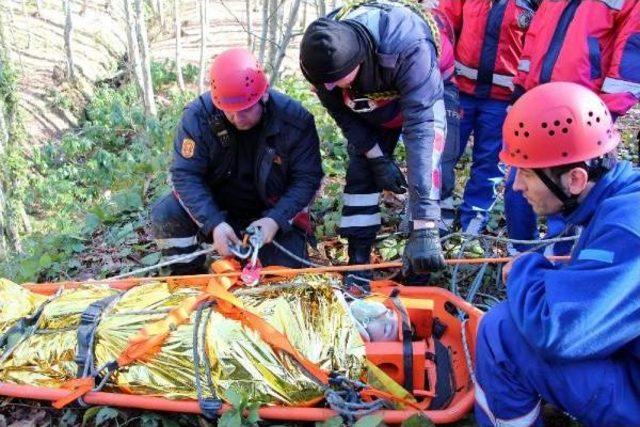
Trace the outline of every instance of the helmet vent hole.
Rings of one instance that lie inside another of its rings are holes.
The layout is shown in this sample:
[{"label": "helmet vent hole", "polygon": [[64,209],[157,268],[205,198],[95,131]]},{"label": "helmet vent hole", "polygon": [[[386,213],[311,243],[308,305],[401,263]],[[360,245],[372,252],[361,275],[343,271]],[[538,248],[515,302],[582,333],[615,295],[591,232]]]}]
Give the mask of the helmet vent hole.
[{"label": "helmet vent hole", "polygon": [[519,125],[520,128],[523,128],[524,127],[524,123],[522,122],[520,122]]},{"label": "helmet vent hole", "polygon": [[571,118],[567,118],[566,120],[567,124],[571,124],[572,123],[572,119]]},{"label": "helmet vent hole", "polygon": [[545,122],[544,122],[541,124],[542,128],[547,128],[548,124]]},{"label": "helmet vent hole", "polygon": [[519,136],[519,132],[517,131],[514,132],[515,136]]},{"label": "helmet vent hole", "polygon": [[565,157],[569,156],[568,155],[568,153],[566,152],[562,152],[562,156]]},{"label": "helmet vent hole", "polygon": [[245,78],[246,81],[249,81],[250,79],[247,75]]},{"label": "helmet vent hole", "polygon": [[563,128],[562,131],[562,133],[566,133],[564,134],[568,133],[568,128]]},{"label": "helmet vent hole", "polygon": [[556,133],[552,130],[550,130],[549,133],[550,136],[554,136],[555,134]]},{"label": "helmet vent hole", "polygon": [[596,117],[596,122],[599,123],[600,121],[600,117]]},{"label": "helmet vent hole", "polygon": [[560,121],[559,120],[555,120],[554,123],[555,126],[559,126],[560,125]]},{"label": "helmet vent hole", "polygon": [[588,112],[589,117],[593,117],[594,113],[591,111]]},{"label": "helmet vent hole", "polygon": [[588,126],[592,126],[592,122],[591,121],[587,121]]},{"label": "helmet vent hole", "polygon": [[516,153],[519,154],[521,153],[521,150],[520,149],[516,149]]},{"label": "helmet vent hole", "polygon": [[598,142],[597,140],[597,145],[602,145],[602,141],[600,139]]},{"label": "helmet vent hole", "polygon": [[528,138],[529,137],[529,133],[530,132],[526,131],[524,132],[524,136]]},{"label": "helmet vent hole", "polygon": [[526,155],[523,155],[523,159],[526,160],[528,159],[528,155],[524,154]]}]

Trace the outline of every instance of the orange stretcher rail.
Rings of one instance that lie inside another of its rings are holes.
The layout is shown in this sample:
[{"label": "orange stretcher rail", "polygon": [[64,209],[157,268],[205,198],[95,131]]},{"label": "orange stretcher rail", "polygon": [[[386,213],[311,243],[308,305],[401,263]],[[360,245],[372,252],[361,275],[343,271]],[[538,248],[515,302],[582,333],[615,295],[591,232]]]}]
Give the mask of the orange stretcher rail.
[{"label": "orange stretcher rail", "polygon": [[[396,261],[371,264],[314,267],[295,269],[287,268],[264,268],[260,275],[287,275],[307,273],[316,273],[339,272],[357,271],[365,269],[377,269],[402,268],[402,262]],[[173,276],[162,279],[174,283],[180,282],[182,286],[202,287],[206,285],[211,278],[218,277],[228,277],[239,276],[241,272],[220,273],[197,275]],[[69,289],[91,282],[67,281],[52,283],[26,283],[22,285],[28,289],[43,294],[53,294],[62,286]],[[132,278],[95,280],[96,283],[104,283],[115,289],[125,290],[142,283],[146,283],[158,280],[158,277],[143,277],[141,278]],[[506,263],[514,258],[508,257],[498,258],[476,258],[448,259],[444,262],[449,265],[468,265],[490,263]],[[547,259],[556,262],[562,262],[570,260],[570,256],[552,256]]]},{"label": "orange stretcher rail", "polygon": [[[197,400],[173,400],[157,397],[104,392],[90,392],[84,396],[84,400],[87,404],[123,407],[159,411],[198,414],[202,413]],[[279,420],[288,419],[298,421],[323,421],[336,416],[335,411],[324,408],[281,407],[263,407],[259,409],[259,414],[262,419],[269,420]],[[0,395],[11,397],[49,401],[54,401],[64,397],[67,390],[5,383],[0,383]],[[473,393],[467,393],[456,406],[454,412],[450,409],[442,410],[425,411],[424,414],[435,423],[446,423],[451,422],[452,418],[459,419],[471,409],[474,400]],[[398,424],[407,418],[421,411],[415,410],[384,410],[376,413],[383,417],[384,422],[391,424]],[[230,405],[223,405],[222,412],[230,409]]]}]

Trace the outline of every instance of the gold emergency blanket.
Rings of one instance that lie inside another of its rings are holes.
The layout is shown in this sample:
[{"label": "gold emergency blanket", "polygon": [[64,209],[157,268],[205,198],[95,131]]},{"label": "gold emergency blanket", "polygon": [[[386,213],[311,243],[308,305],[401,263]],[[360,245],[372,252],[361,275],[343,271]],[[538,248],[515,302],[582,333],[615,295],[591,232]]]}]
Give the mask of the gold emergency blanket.
[{"label": "gold emergency blanket", "polygon": [[[216,312],[215,305],[193,313],[189,322],[172,331],[159,353],[148,361],[135,363],[120,369],[108,385],[115,391],[175,398],[197,398],[194,363],[194,339],[199,339],[200,376],[203,396],[210,396],[209,383],[218,396],[224,399],[226,391],[231,389],[255,402],[265,403],[298,404],[311,401],[322,396],[322,388],[289,356],[275,350],[261,339],[258,333]],[[365,347],[341,294],[336,291],[338,279],[330,275],[300,275],[284,282],[239,291],[234,293],[244,306],[287,337],[291,344],[305,357],[327,371],[337,371],[351,378],[360,378],[366,367]],[[115,290],[94,285],[77,290],[68,290],[46,302],[21,288],[26,313],[34,312],[38,302],[45,305],[35,333],[30,334],[0,362],[0,381],[57,387],[65,381],[76,377],[78,368],[75,362],[77,339],[76,333],[81,313],[93,302],[115,294]],[[94,366],[100,366],[117,358],[127,346],[129,338],[145,326],[166,316],[168,312],[186,298],[199,295],[199,290],[176,287],[160,281],[137,286],[119,295],[104,311],[95,333]],[[0,285],[0,294],[18,285],[3,281]],[[200,337],[194,336],[194,323],[198,315]],[[8,317],[3,308],[0,312],[0,320]],[[209,382],[206,372],[208,368],[211,374]]]},{"label": "gold emergency blanket", "polygon": [[[74,290],[65,290],[58,295],[43,303],[42,312],[36,322],[34,331],[18,332],[10,339],[0,360],[0,380],[21,384],[54,387],[76,376],[78,367],[75,362],[77,339],[77,328],[82,313],[91,303],[117,293],[106,286],[88,285]],[[6,282],[2,282],[0,287],[4,293]],[[4,306],[0,315],[4,317]],[[17,285],[9,283],[9,288]],[[23,302],[26,307],[30,304]]]}]

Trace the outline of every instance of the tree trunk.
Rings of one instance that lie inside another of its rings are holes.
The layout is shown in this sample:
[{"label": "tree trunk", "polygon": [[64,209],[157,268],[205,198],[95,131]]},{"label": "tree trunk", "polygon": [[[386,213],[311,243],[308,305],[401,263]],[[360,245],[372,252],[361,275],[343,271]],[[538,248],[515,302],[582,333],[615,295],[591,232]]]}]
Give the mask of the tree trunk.
[{"label": "tree trunk", "polygon": [[247,33],[247,47],[249,50],[253,50],[252,35],[253,28],[252,21],[252,9],[251,0],[245,0],[246,27]]},{"label": "tree trunk", "polygon": [[199,93],[203,93],[205,90],[206,62],[208,30],[208,0],[200,0],[200,17],[201,35],[200,58],[200,70],[198,87]]},{"label": "tree trunk", "polygon": [[144,105],[144,84],[141,65],[140,62],[140,55],[137,40],[134,12],[129,0],[123,0],[126,23],[127,31],[127,40],[130,72],[133,76],[139,95]]},{"label": "tree trunk", "polygon": [[264,64],[265,55],[267,40],[268,23],[269,13],[269,8],[270,0],[262,0],[261,26],[261,30],[259,50],[259,63]]},{"label": "tree trunk", "polygon": [[67,60],[67,78],[72,82],[76,82],[77,79],[75,73],[72,45],[73,33],[73,25],[71,4],[71,0],[64,0],[65,16],[66,16],[65,23],[64,35],[65,43],[65,49]]},{"label": "tree trunk", "polygon": [[325,0],[315,0],[316,4],[316,9],[318,18],[319,17],[323,17],[327,14]]},{"label": "tree trunk", "polygon": [[185,91],[185,85],[182,70],[181,47],[181,19],[182,19],[180,11],[181,7],[181,3],[180,0],[174,0],[174,14],[175,18],[174,25],[176,35],[175,38],[175,58],[177,79],[180,90],[183,92]]},{"label": "tree trunk", "polygon": [[278,81],[282,62],[286,54],[287,47],[291,39],[294,27],[298,18],[298,13],[301,0],[293,0],[293,4],[291,6],[290,12],[284,33],[280,42],[274,63],[270,81],[273,86]]},{"label": "tree trunk", "polygon": [[161,28],[164,29],[165,27],[166,19],[165,21],[164,10],[164,5],[162,0],[156,0],[156,8]]},{"label": "tree trunk", "polygon": [[272,70],[273,72],[274,60],[276,55],[277,47],[278,21],[278,0],[269,0],[269,15],[267,23],[268,27],[268,34],[266,42],[268,43],[268,47],[267,60],[266,64],[264,64],[271,74]]},{"label": "tree trunk", "polygon": [[150,56],[147,37],[147,33],[144,10],[144,6],[142,0],[135,0],[135,14],[136,32],[140,56],[144,90],[143,94],[144,98],[145,114],[155,117],[157,115],[157,111],[155,103],[153,86],[150,65]]}]

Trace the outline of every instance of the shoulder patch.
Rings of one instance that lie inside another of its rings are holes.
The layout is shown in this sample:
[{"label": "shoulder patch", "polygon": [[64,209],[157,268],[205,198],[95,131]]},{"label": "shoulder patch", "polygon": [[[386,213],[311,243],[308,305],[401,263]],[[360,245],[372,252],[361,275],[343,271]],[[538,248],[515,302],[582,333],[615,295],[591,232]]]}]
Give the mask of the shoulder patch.
[{"label": "shoulder patch", "polygon": [[188,159],[193,157],[193,156],[195,152],[195,148],[196,142],[189,138],[185,138],[182,142],[181,149],[181,154],[183,157]]}]

